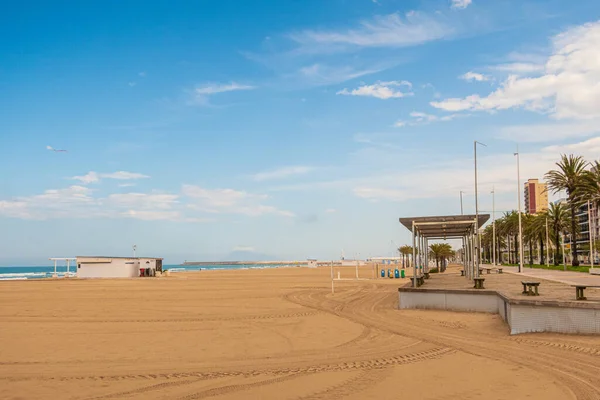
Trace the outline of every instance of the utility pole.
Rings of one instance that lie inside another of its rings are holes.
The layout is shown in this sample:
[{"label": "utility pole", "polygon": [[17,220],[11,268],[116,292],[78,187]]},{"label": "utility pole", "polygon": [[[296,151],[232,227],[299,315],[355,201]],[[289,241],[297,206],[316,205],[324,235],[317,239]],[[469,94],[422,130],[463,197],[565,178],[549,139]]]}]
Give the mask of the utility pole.
[{"label": "utility pole", "polygon": [[460,191],[460,199],[461,211],[461,215],[464,215],[463,204],[463,191]]},{"label": "utility pole", "polygon": [[523,273],[523,248],[522,227],[521,204],[521,195],[520,172],[520,157],[518,148],[517,144],[517,152],[513,154],[517,157],[517,174],[518,178],[517,182],[518,190],[518,215],[519,235],[518,233],[519,241],[519,273]]}]

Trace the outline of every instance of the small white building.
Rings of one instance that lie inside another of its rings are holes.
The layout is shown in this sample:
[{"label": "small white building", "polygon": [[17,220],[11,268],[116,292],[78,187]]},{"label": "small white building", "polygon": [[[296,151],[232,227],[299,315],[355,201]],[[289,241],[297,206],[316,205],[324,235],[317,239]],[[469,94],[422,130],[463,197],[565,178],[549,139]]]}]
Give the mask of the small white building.
[{"label": "small white building", "polygon": [[318,266],[318,260],[316,259],[307,259],[307,264],[309,268],[317,268]]},{"label": "small white building", "polygon": [[145,276],[155,276],[157,272],[162,272],[162,258],[130,257],[98,257],[78,256],[76,259],[76,269],[78,278],[125,278]]}]

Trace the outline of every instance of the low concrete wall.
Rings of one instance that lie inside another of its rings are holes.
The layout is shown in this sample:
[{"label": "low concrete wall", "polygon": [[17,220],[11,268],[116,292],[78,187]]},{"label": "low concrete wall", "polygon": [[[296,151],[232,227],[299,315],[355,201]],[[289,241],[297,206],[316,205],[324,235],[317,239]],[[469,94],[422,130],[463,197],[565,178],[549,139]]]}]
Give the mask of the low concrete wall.
[{"label": "low concrete wall", "polygon": [[417,289],[410,287],[399,288],[399,309],[434,309],[456,311],[481,312],[499,314],[509,326],[512,334],[535,332],[573,333],[582,334],[600,334],[600,308],[597,304],[587,303],[512,299],[501,293],[492,290],[422,289]]}]

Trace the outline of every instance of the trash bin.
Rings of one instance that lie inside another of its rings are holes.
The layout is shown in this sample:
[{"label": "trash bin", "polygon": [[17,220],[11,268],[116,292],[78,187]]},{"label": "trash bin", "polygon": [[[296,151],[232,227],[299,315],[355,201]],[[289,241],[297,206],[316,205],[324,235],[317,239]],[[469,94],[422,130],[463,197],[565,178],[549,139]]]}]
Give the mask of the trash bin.
[{"label": "trash bin", "polygon": [[396,279],[400,278],[400,271],[397,269],[396,268],[394,272],[394,276]]},{"label": "trash bin", "polygon": [[405,269],[401,270],[401,278],[405,278],[405,270],[403,270]]},{"label": "trash bin", "polygon": [[389,269],[387,270],[388,278],[392,278],[393,277],[392,274],[391,269]]},{"label": "trash bin", "polygon": [[385,269],[382,269],[381,272],[381,277],[384,278],[385,278]]}]

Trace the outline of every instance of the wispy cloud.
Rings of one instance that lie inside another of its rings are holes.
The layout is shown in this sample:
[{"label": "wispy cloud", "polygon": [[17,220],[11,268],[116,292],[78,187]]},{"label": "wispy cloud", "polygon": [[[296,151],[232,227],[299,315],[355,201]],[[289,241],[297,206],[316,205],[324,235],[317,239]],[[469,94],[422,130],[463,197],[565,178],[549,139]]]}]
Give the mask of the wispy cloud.
[{"label": "wispy cloud", "polygon": [[262,204],[261,202],[269,197],[265,195],[258,195],[232,189],[208,189],[193,185],[183,185],[182,191],[184,195],[191,199],[192,203],[188,204],[188,208],[210,213],[221,214],[219,213],[240,214],[250,216],[258,216],[270,214],[288,217],[294,217],[294,213],[285,210],[281,210],[273,206]]},{"label": "wispy cloud", "polygon": [[[383,82],[379,81],[371,85],[364,85],[352,90],[344,89],[337,92],[336,94],[341,95],[362,96],[373,97],[385,100],[392,98],[400,98],[414,95],[410,91],[412,88],[412,84],[407,81],[391,81]],[[407,93],[395,88],[403,87],[403,86],[407,88]]]},{"label": "wispy cloud", "polygon": [[209,95],[233,91],[245,90],[249,90],[256,89],[256,87],[249,85],[239,84],[235,82],[230,82],[232,83],[225,84],[209,83],[196,88],[194,93],[201,95]]},{"label": "wispy cloud", "polygon": [[348,66],[332,66],[319,63],[316,63],[311,65],[300,68],[298,72],[295,76],[300,77],[309,84],[318,86],[323,85],[328,85],[340,83],[379,72],[383,69],[378,67],[358,69]]},{"label": "wispy cloud", "polygon": [[220,84],[222,83],[207,83],[203,85],[196,87],[193,92],[193,100],[188,103],[191,105],[202,105],[204,106],[209,105],[209,97],[218,94],[237,91],[245,91],[257,89],[257,87],[255,86],[237,83],[235,82]]},{"label": "wispy cloud", "polygon": [[480,82],[484,81],[488,81],[492,78],[490,77],[482,74],[469,71],[469,72],[466,73],[458,77],[461,79],[469,82],[472,81],[476,81]]},{"label": "wispy cloud", "polygon": [[307,30],[291,34],[290,38],[301,45],[307,47],[311,47],[317,51],[328,51],[327,46],[378,47],[403,47],[416,45],[443,38],[453,34],[454,30],[436,17],[412,11],[404,15],[397,13],[375,17],[369,20],[363,20],[357,28],[345,30]]},{"label": "wispy cloud", "polygon": [[544,65],[540,64],[526,63],[505,63],[488,67],[489,69],[497,71],[507,72],[520,75],[524,74],[528,74],[538,72],[542,72],[544,69]]},{"label": "wispy cloud", "polygon": [[89,171],[86,175],[80,176],[75,176],[70,178],[70,179],[79,181],[84,184],[96,183],[99,182],[102,178],[120,180],[132,180],[149,178],[149,176],[140,173],[136,173],[124,171],[119,171],[111,173],[97,173],[93,171]]},{"label": "wispy cloud", "polygon": [[472,0],[451,0],[451,7],[455,9],[464,9],[468,7],[472,2]]},{"label": "wispy cloud", "polygon": [[428,124],[434,122],[439,122],[450,121],[455,119],[469,116],[469,114],[460,114],[458,113],[440,116],[435,115],[422,112],[412,112],[409,114],[412,119],[407,121],[403,120],[399,120],[394,123],[394,127],[400,127],[422,125]]},{"label": "wispy cloud", "polygon": [[291,176],[307,174],[315,169],[314,167],[306,166],[288,166],[269,171],[260,172],[252,176],[252,179],[259,182],[286,178]]}]

